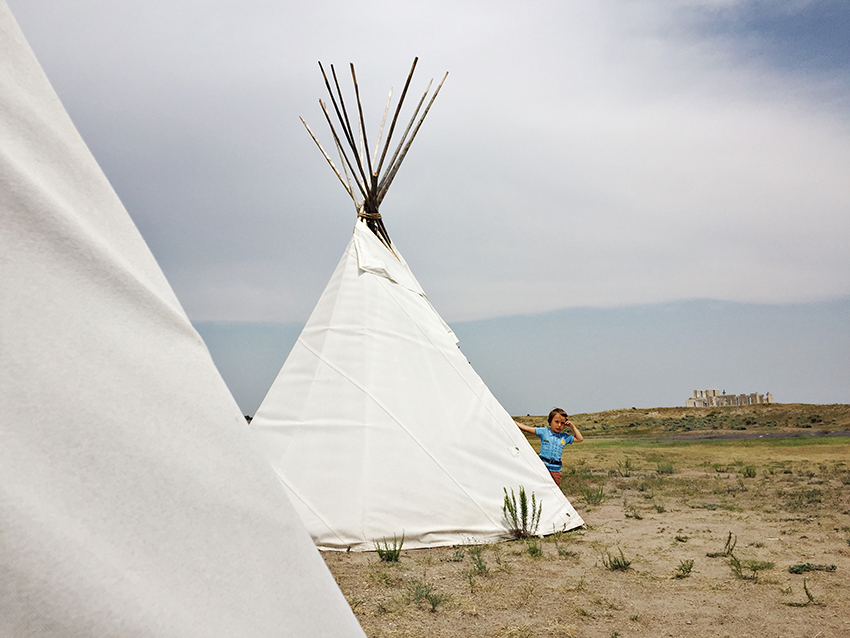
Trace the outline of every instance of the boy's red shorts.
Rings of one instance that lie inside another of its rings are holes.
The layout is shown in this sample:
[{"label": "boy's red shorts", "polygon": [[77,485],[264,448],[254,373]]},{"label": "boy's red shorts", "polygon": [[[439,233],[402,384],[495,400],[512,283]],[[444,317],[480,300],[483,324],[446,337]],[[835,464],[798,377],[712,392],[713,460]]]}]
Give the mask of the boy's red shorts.
[{"label": "boy's red shorts", "polygon": [[560,487],[561,483],[562,473],[561,471],[553,472],[555,471],[549,471],[549,472],[553,479],[556,484]]}]

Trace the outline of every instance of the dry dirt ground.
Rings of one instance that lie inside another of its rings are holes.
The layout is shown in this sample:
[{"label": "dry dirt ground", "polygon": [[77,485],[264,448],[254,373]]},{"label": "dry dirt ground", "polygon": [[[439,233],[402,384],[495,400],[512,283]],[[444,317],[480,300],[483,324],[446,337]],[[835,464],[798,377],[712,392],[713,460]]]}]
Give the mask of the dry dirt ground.
[{"label": "dry dirt ground", "polygon": [[[375,553],[324,553],[324,557],[368,637],[626,637],[637,636],[710,637],[850,637],[850,438],[831,439],[682,442],[590,441],[566,449],[563,490],[587,523],[587,528],[535,541],[404,551],[397,563],[381,561]],[[805,564],[812,569],[795,575],[788,568]]]}]

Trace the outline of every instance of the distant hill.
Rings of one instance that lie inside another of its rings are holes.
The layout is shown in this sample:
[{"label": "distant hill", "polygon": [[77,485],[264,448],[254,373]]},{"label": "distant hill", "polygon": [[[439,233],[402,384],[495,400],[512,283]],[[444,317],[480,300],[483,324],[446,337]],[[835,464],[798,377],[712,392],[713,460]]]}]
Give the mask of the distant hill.
[{"label": "distant hill", "polygon": [[[582,432],[595,437],[645,437],[660,438],[696,434],[728,434],[745,431],[759,433],[811,434],[817,432],[850,431],[850,405],[844,404],[819,405],[811,404],[774,404],[704,408],[669,407],[620,409],[594,413],[574,414],[569,417]],[[517,421],[538,427],[546,424],[546,416],[514,417]]]}]

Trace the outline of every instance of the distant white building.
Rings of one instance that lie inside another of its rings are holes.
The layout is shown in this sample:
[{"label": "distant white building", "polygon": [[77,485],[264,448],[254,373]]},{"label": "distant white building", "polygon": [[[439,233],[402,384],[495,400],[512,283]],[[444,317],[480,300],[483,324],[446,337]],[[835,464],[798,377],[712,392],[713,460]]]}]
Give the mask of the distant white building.
[{"label": "distant white building", "polygon": [[687,399],[685,407],[708,407],[741,406],[757,404],[769,404],[774,403],[772,394],[768,392],[764,395],[756,393],[732,395],[727,395],[725,390],[721,391],[716,389],[707,389],[705,390],[694,390],[693,396]]}]

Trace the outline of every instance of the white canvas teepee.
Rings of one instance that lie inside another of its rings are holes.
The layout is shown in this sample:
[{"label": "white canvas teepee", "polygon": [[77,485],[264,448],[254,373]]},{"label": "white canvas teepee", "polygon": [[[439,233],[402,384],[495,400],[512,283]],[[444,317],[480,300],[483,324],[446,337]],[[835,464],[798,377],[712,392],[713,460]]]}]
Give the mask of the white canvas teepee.
[{"label": "white canvas teepee", "polygon": [[[357,200],[359,217],[350,243],[297,342],[252,421],[252,429],[289,492],[291,499],[319,548],[373,550],[376,542],[403,536],[407,548],[495,541],[510,537],[502,512],[504,488],[532,492],[542,506],[539,533],[576,528],[583,523],[507,413],[460,352],[455,336],[433,308],[384,228],[380,234],[369,225],[381,221],[377,210],[367,211],[371,191],[366,177],[365,202]],[[359,186],[348,184],[350,194]]]},{"label": "white canvas teepee", "polygon": [[0,0],[0,636],[180,636],[364,636],[275,476],[253,444],[245,421],[146,245],[76,131],[26,43],[4,0]]}]

